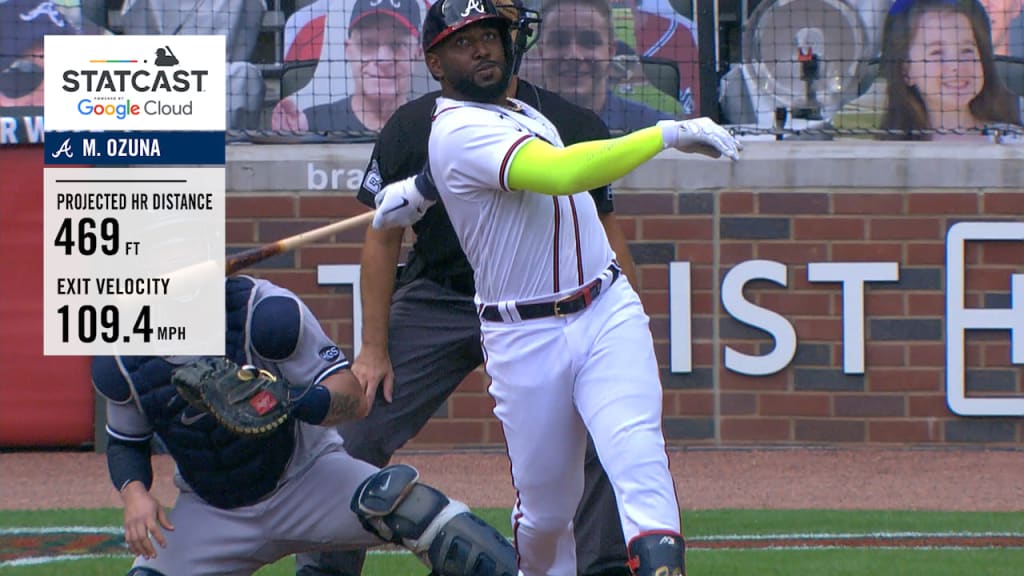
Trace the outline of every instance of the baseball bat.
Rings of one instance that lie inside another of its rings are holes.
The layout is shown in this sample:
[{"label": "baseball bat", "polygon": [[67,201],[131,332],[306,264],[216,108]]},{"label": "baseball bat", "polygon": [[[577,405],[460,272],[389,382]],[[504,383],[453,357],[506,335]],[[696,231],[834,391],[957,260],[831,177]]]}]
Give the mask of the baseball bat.
[{"label": "baseball bat", "polygon": [[231,275],[253,264],[282,253],[302,247],[331,235],[351,229],[369,223],[376,211],[370,211],[365,213],[342,220],[305,232],[243,251],[229,256],[225,261],[225,275]]}]

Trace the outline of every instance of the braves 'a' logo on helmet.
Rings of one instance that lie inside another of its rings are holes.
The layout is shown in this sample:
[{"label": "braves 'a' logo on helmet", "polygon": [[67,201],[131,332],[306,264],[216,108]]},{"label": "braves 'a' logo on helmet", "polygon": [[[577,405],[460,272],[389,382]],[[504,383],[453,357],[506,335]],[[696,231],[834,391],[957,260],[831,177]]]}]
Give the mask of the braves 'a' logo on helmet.
[{"label": "braves 'a' logo on helmet", "polygon": [[485,20],[492,19],[501,21],[507,27],[511,22],[500,15],[492,0],[438,0],[429,9],[423,25],[422,39],[424,51],[429,51],[449,36],[464,27]]},{"label": "braves 'a' logo on helmet", "polygon": [[464,18],[468,17],[470,14],[475,13],[483,14],[487,13],[482,0],[469,0],[464,10],[460,12],[460,16]]}]

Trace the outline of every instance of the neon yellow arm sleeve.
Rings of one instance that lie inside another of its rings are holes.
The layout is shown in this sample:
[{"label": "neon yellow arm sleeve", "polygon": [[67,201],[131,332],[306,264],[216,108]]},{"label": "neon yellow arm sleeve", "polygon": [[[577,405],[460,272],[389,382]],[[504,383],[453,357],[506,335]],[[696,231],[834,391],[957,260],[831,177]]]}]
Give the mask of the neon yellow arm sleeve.
[{"label": "neon yellow arm sleeve", "polygon": [[553,146],[538,138],[534,138],[522,146],[511,161],[508,174],[509,189],[522,190],[550,195],[568,195],[606,185],[622,177],[660,152],[664,147],[661,127],[653,126],[616,138],[583,142],[563,148]]}]

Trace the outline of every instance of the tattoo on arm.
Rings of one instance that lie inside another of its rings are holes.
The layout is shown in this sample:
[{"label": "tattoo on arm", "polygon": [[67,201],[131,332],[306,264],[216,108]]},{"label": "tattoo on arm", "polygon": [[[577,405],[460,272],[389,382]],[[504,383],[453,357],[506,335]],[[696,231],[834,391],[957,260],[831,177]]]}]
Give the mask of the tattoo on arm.
[{"label": "tattoo on arm", "polygon": [[333,422],[341,422],[353,420],[359,416],[360,406],[360,399],[347,394],[341,394],[332,392],[330,406],[328,414],[325,420]]}]

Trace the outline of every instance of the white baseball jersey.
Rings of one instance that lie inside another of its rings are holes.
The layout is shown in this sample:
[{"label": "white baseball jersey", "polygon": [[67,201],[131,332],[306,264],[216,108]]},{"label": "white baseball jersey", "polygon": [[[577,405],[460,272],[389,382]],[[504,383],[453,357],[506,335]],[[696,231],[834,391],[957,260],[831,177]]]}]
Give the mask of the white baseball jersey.
[{"label": "white baseball jersey", "polygon": [[570,292],[596,278],[607,268],[614,257],[590,193],[585,190],[569,196],[554,196],[508,189],[508,172],[513,156],[532,138],[541,138],[554,146],[564,147],[555,127],[538,111],[521,101],[509,99],[523,109],[521,113],[496,105],[465,102],[438,97],[429,143],[430,168],[455,231],[474,270],[478,302],[489,304],[510,301],[528,302],[549,300]]},{"label": "white baseball jersey", "polygon": [[[680,532],[679,515],[661,429],[661,388],[648,319],[639,298],[624,276],[613,282],[607,274],[600,294],[587,308],[573,314],[520,321],[511,313],[506,321],[481,321],[481,338],[496,416],[502,424],[517,496],[512,518],[521,574],[525,576],[574,576],[578,571],[571,523],[584,488],[583,466],[588,431],[615,493],[625,542],[650,531]],[[521,147],[535,137],[563,146],[553,125],[533,108],[513,100],[523,111],[438,98],[429,143],[430,168],[455,231],[475,272],[478,302],[510,310],[509,302],[551,301],[603,275],[614,256],[589,192],[556,197],[508,188],[509,165]]]}]

